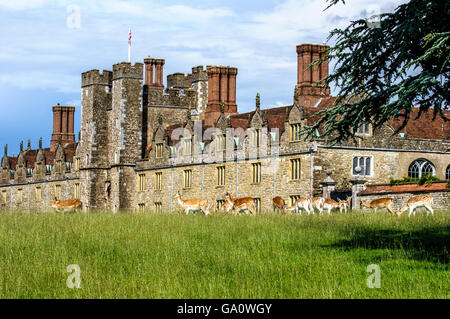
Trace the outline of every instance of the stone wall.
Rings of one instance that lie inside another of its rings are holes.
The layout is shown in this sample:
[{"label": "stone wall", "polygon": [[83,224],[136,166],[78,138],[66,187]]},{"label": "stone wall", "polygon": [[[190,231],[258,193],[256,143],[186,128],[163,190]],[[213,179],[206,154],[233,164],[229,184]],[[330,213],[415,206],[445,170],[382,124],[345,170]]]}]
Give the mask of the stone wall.
[{"label": "stone wall", "polygon": [[442,210],[446,210],[450,209],[450,189],[446,191],[434,192],[424,192],[404,193],[388,194],[390,193],[383,194],[361,195],[359,196],[361,201],[366,202],[370,202],[377,199],[382,198],[393,198],[393,206],[395,210],[400,210],[406,203],[411,197],[421,195],[431,195],[433,198],[433,209]]},{"label": "stone wall", "polygon": [[[75,177],[74,178],[49,181],[31,182],[23,184],[5,185],[0,185],[0,211],[19,210],[19,211],[28,210],[47,211],[52,209],[51,206],[53,202],[58,188],[60,189],[60,196],[59,200],[75,199],[75,184],[80,185],[80,179]],[[4,193],[6,196],[6,203],[3,202]],[[38,197],[37,190],[39,190],[41,198]]]}]

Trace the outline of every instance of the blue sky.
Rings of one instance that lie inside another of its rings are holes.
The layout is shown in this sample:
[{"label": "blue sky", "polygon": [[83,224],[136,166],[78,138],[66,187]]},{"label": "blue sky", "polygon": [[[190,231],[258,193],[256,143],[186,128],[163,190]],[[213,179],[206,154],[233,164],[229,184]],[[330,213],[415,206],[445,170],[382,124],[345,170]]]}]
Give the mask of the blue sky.
[{"label": "blue sky", "polygon": [[148,56],[165,59],[164,80],[167,74],[178,72],[190,72],[193,66],[218,64],[238,67],[237,90],[238,111],[244,112],[254,109],[254,101],[257,91],[261,93],[261,103],[263,108],[292,103],[293,89],[296,83],[296,45],[302,43],[323,43],[333,28],[344,27],[352,20],[370,15],[378,10],[382,12],[392,11],[395,6],[406,1],[394,0],[349,0],[324,12],[327,5],[325,0],[245,1],[230,0],[172,1],[137,0],[133,1],[113,0],[102,1],[36,0],[0,0],[0,28],[3,38],[0,54],[0,148],[7,143],[9,155],[18,153],[20,140],[26,141],[31,138],[32,147],[36,149],[39,138],[43,136],[44,148],[49,146],[52,127],[52,105],[76,105],[75,130],[77,136],[80,126],[80,73],[92,69],[111,69],[113,64],[127,60],[127,45],[128,28],[131,27],[133,35],[132,62],[141,62]]}]

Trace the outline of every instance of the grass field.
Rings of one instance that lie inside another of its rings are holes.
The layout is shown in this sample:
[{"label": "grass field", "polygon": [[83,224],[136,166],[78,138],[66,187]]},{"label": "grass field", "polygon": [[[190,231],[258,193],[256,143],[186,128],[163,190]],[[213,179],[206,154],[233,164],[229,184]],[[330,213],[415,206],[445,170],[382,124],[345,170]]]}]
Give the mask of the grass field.
[{"label": "grass field", "polygon": [[[310,216],[263,214],[256,216],[214,216],[141,213],[119,213],[115,215],[108,213],[0,213],[0,298],[417,298],[450,298],[449,246],[450,212],[440,211],[433,218],[420,211],[414,218],[391,216],[383,212],[375,214],[356,212],[344,214],[335,213],[331,216]],[[69,274],[66,266],[77,263],[81,270],[81,289],[69,289],[65,283]],[[367,288],[367,267],[371,264],[379,265],[381,272],[381,288]]]}]

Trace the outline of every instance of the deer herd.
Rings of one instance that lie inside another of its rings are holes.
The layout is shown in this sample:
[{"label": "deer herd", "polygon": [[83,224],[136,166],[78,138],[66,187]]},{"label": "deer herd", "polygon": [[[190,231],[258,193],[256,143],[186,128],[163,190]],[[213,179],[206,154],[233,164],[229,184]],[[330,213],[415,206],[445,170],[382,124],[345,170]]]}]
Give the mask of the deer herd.
[{"label": "deer herd", "polygon": [[[344,200],[340,200],[336,201],[330,198],[316,197],[311,198],[307,197],[298,199],[291,205],[287,205],[286,201],[278,196],[273,198],[273,212],[293,212],[301,214],[303,210],[309,215],[315,213],[316,209],[321,215],[325,209],[330,216],[332,209],[339,209],[340,213],[347,213],[351,208],[351,196]],[[361,208],[367,208],[372,209],[374,213],[379,209],[387,209],[391,214],[400,216],[403,212],[409,209],[409,217],[415,213],[416,208],[425,207],[428,213],[435,214],[432,207],[433,199],[430,195],[423,195],[410,198],[404,206],[396,213],[392,206],[393,198],[382,198],[374,200],[370,202],[361,202]],[[234,198],[227,192],[225,196],[225,201],[218,208],[219,213],[224,211],[235,215],[241,212],[249,212],[254,216],[257,212],[256,199],[251,197],[246,197]],[[181,196],[179,190],[174,197],[186,214],[196,211],[202,211],[205,215],[209,215],[214,203],[204,198],[184,200]]]},{"label": "deer herd", "polygon": [[[287,205],[286,201],[278,196],[273,199],[273,212],[294,212],[300,214],[304,211],[309,215],[315,213],[316,209],[321,215],[325,209],[330,216],[332,210],[339,209],[340,213],[347,213],[351,208],[351,196],[344,200],[340,200],[336,201],[330,198],[316,197],[311,197],[299,198],[291,205]],[[361,209],[367,208],[372,209],[374,213],[379,209],[385,209],[393,215],[400,215],[407,210],[409,210],[408,216],[415,215],[416,209],[420,207],[426,208],[428,216],[430,212],[433,216],[434,212],[432,207],[433,199],[431,195],[421,195],[410,198],[404,206],[396,213],[392,206],[393,202],[393,198],[382,198],[374,200],[370,202],[361,202]],[[219,213],[224,211],[236,215],[242,212],[249,212],[254,216],[258,211],[255,198],[247,197],[233,198],[228,191],[225,196],[225,200],[218,208]],[[183,199],[179,191],[173,196],[186,214],[197,211],[202,211],[205,215],[209,215],[214,206],[214,202],[204,198],[194,199]],[[51,207],[57,211],[70,211],[83,209],[81,200],[69,200],[59,201],[55,199]]]}]

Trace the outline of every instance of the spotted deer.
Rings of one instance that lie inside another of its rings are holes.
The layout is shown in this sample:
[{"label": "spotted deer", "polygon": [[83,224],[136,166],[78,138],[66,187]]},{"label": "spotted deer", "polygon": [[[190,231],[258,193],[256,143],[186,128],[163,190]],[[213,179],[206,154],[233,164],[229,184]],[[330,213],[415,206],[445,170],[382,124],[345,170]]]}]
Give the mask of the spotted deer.
[{"label": "spotted deer", "polygon": [[346,199],[348,200],[339,200],[340,210],[342,213],[342,209],[346,214],[350,208],[351,210],[351,196],[350,196]]},{"label": "spotted deer", "polygon": [[311,200],[311,206],[310,208],[313,213],[315,208],[316,209],[317,209],[321,215],[323,212],[323,207],[325,200],[325,198],[321,197],[313,197]]},{"label": "spotted deer", "polygon": [[376,212],[378,208],[383,209],[381,208],[385,208],[392,214],[394,214],[394,210],[392,207],[392,202],[393,202],[392,198],[382,198],[371,201],[370,203],[366,202],[362,202],[360,206],[365,207],[373,209],[374,214]]},{"label": "spotted deer", "polygon": [[68,200],[58,201],[55,197],[55,199],[51,206],[54,209],[58,212],[63,211],[68,211],[81,210],[82,208],[82,202],[79,200]]},{"label": "spotted deer", "polygon": [[425,207],[427,210],[427,215],[428,215],[430,211],[432,215],[434,215],[434,211],[432,207],[433,201],[433,197],[429,195],[422,195],[420,196],[416,196],[409,199],[408,201],[401,209],[398,213],[397,213],[399,217],[405,210],[409,209],[409,212],[408,217],[410,217],[412,213],[413,213],[415,217],[415,209],[421,207]]},{"label": "spotted deer", "polygon": [[311,213],[311,199],[309,198],[300,198],[296,200],[296,202],[292,205],[296,207],[295,208],[296,212],[301,214],[301,209],[305,210],[308,214],[309,216]]},{"label": "spotted deer", "polygon": [[226,201],[223,207],[226,211],[235,214],[239,213],[240,211],[244,211],[248,210],[252,215],[256,215],[256,210],[255,199],[251,197],[233,198],[231,196],[227,191],[226,195]]},{"label": "spotted deer", "polygon": [[189,214],[190,212],[197,211],[202,211],[205,215],[209,215],[212,204],[206,199],[201,198],[197,199],[195,199],[183,200],[181,196],[179,191],[175,194],[175,198],[183,209],[186,214]]},{"label": "spotted deer", "polygon": [[327,210],[328,210],[328,214],[330,215],[332,210],[335,209],[339,208],[340,212],[342,212],[342,205],[341,205],[337,202],[332,199],[328,198],[326,198],[324,202],[323,208]]},{"label": "spotted deer", "polygon": [[277,196],[278,197],[273,198],[273,208],[274,212],[283,212],[286,206],[286,202],[281,197]]}]

